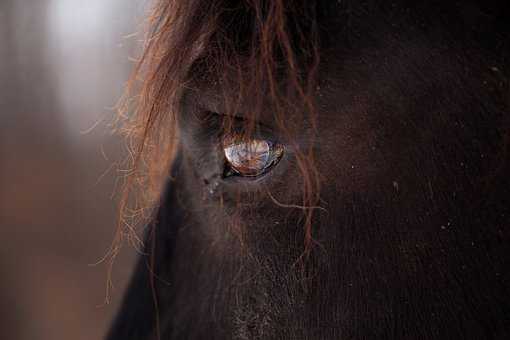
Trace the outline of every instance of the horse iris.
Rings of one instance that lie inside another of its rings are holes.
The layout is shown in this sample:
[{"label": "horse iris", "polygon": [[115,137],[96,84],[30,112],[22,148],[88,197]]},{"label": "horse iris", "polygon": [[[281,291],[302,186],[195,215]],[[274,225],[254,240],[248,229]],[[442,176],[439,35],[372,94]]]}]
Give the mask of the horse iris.
[{"label": "horse iris", "polygon": [[225,166],[224,177],[234,176],[253,177],[259,176],[266,172],[272,167],[278,163],[283,153],[283,147],[279,144],[263,139],[252,139],[247,141],[231,138],[226,138],[223,143],[223,150],[225,158]]}]

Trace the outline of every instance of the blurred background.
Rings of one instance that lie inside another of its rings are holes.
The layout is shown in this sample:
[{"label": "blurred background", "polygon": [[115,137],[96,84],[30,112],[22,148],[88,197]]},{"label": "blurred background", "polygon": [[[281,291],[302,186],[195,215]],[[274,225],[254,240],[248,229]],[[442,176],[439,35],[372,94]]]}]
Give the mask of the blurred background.
[{"label": "blurred background", "polygon": [[77,339],[102,339],[120,301],[133,264],[134,252],[127,245],[115,264],[113,281],[115,285],[110,304],[105,304],[107,268],[105,264],[92,265],[102,258],[111,243],[115,227],[116,205],[115,186],[119,173],[113,164],[122,159],[122,141],[110,133],[113,108],[120,96],[133,64],[129,57],[137,55],[138,37],[127,37],[139,29],[148,6],[146,0],[0,0],[0,289],[0,339],[38,339],[42,340]]}]

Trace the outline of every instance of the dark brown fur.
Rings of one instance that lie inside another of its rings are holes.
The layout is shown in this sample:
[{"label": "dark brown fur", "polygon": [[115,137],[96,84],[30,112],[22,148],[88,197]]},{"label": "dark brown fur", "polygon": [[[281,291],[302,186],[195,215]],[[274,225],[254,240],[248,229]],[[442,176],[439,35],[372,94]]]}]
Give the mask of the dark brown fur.
[{"label": "dark brown fur", "polygon": [[[356,1],[217,1],[160,1],[151,22],[152,27],[146,51],[138,70],[142,83],[133,118],[127,119],[127,131],[134,140],[134,170],[126,191],[125,202],[139,191],[147,198],[135,201],[145,207],[160,203],[147,234],[146,250],[152,257],[142,257],[110,339],[172,338],[177,339],[503,339],[510,336],[509,254],[510,185],[508,175],[509,88],[508,83],[509,33],[508,10],[497,3],[394,2]],[[287,147],[284,158],[267,176],[255,181],[222,179],[222,160],[218,142],[223,134],[235,131],[247,139],[266,130]],[[125,203],[122,212],[139,211]]]}]

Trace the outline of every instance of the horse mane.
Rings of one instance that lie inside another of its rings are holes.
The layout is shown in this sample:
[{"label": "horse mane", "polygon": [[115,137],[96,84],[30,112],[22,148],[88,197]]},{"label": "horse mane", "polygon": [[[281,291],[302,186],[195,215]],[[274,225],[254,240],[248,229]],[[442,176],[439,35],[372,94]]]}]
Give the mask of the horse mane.
[{"label": "horse mane", "polygon": [[[118,106],[117,131],[126,138],[129,156],[126,162],[127,168],[120,201],[117,231],[109,256],[111,265],[122,244],[126,239],[138,249],[142,248],[141,237],[137,236],[139,226],[147,225],[154,217],[163,187],[168,182],[170,170],[179,145],[178,116],[183,95],[194,88],[194,84],[205,81],[219,85],[220,93],[238,93],[237,98],[225,95],[223,100],[228,111],[225,117],[232,117],[241,102],[249,97],[253,110],[245,114],[243,138],[248,138],[255,131],[257,119],[268,102],[279,129],[291,142],[304,119],[313,127],[315,123],[315,111],[313,97],[316,85],[316,74],[319,62],[319,34],[317,6],[315,1],[253,0],[246,1],[216,0],[157,1],[147,22],[145,45],[127,86],[125,93]],[[302,202],[298,202],[304,213],[304,252],[312,245],[312,213],[319,200],[319,176],[315,168],[313,151],[311,142],[309,148],[296,152],[296,161],[302,176]],[[232,122],[227,118],[225,130],[232,129]],[[293,116],[291,124],[288,119]]]}]

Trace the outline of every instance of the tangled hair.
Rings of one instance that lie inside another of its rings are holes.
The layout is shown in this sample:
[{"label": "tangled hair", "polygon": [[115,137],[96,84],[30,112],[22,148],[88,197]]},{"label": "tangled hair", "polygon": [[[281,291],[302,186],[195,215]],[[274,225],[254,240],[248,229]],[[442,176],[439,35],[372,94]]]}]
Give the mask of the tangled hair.
[{"label": "tangled hair", "polygon": [[[178,114],[184,93],[194,89],[197,83],[215,84],[220,93],[237,93],[237,99],[225,95],[223,99],[227,110],[224,117],[232,117],[242,101],[249,100],[253,110],[245,115],[243,137],[247,139],[256,127],[257,118],[269,106],[280,131],[291,142],[303,122],[315,128],[313,93],[316,87],[315,81],[319,58],[319,40],[316,2],[303,0],[290,1],[278,0],[159,0],[149,18],[149,29],[143,54],[128,85],[126,96],[121,102],[119,120],[120,131],[127,137],[130,154],[129,165],[120,206],[119,228],[111,253],[112,260],[118,251],[122,240],[126,238],[138,248],[142,242],[136,235],[136,227],[151,220],[156,209],[163,184],[167,182],[171,166],[179,144]],[[319,180],[314,164],[313,150],[311,146],[296,153],[296,162],[302,175],[302,200],[299,204],[304,213],[304,249],[309,249],[312,241],[312,211],[319,199]],[[226,131],[232,128],[232,120],[227,118],[225,124]]]}]

